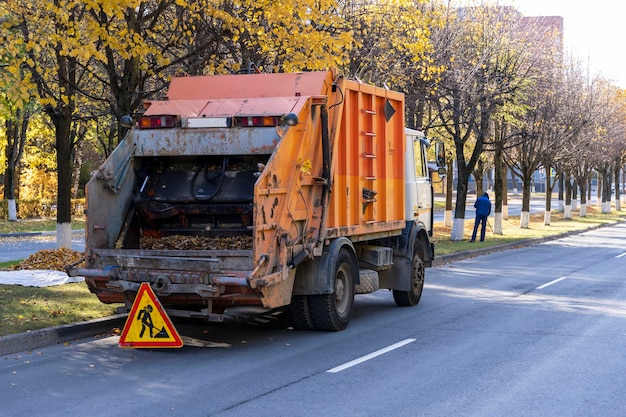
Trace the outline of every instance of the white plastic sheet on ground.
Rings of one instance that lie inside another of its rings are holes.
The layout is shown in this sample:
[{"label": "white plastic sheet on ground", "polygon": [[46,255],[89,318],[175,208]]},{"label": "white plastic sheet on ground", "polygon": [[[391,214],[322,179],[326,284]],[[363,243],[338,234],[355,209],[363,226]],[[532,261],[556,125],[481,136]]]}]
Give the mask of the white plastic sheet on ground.
[{"label": "white plastic sheet on ground", "polygon": [[64,272],[52,270],[21,270],[17,271],[0,271],[0,284],[7,285],[18,285],[38,287],[43,287],[84,281],[84,277],[70,277]]}]

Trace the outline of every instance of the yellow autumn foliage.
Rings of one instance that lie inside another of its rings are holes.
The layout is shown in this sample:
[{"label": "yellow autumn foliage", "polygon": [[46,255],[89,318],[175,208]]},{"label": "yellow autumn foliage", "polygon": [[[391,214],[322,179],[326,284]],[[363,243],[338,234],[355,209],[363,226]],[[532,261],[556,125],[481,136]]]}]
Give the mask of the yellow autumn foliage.
[{"label": "yellow autumn foliage", "polygon": [[[203,73],[224,73],[239,69],[250,61],[271,71],[288,71],[325,69],[345,64],[352,40],[346,23],[334,10],[336,5],[334,0],[296,0],[289,2],[238,0],[228,3],[212,0],[139,1],[135,0],[108,1],[102,0],[41,2],[34,0],[9,0],[0,12],[0,43],[7,46],[3,52],[4,72],[11,75],[10,79],[3,77],[0,86],[14,102],[22,104],[31,98],[24,88],[16,87],[29,83],[45,83],[50,94],[39,94],[42,105],[49,104],[52,97],[62,106],[72,106],[76,98],[72,97],[57,84],[59,76],[59,59],[75,59],[87,79],[99,78],[106,81],[102,66],[137,58],[137,70],[159,78],[168,76],[168,68],[172,63],[183,60],[189,51],[204,42],[207,31],[215,33],[209,38],[218,40],[222,44],[213,46],[216,51],[231,51],[218,59],[205,61]],[[92,93],[103,94],[101,88],[92,83],[80,88],[87,95]],[[26,79],[21,67],[38,76],[38,80]]]}]

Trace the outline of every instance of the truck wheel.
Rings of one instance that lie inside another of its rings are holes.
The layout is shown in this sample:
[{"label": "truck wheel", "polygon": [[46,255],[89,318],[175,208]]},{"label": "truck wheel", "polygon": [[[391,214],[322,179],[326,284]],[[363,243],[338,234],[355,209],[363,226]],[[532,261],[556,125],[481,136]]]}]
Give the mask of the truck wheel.
[{"label": "truck wheel", "polygon": [[419,303],[423,289],[425,273],[425,265],[418,251],[415,251],[413,258],[412,264],[411,291],[405,291],[393,290],[393,295],[396,305],[401,306],[414,306]]},{"label": "truck wheel", "polygon": [[304,295],[293,295],[291,302],[287,307],[286,312],[288,321],[295,329],[304,330],[310,330],[314,328],[309,308],[308,300],[308,296]]},{"label": "truck wheel", "polygon": [[341,249],[337,256],[334,269],[334,286],[332,294],[315,295],[309,296],[309,304],[312,321],[315,329],[319,330],[334,331],[342,330],[346,328],[350,320],[354,302],[354,296],[355,282],[358,271],[358,267],[354,259],[346,249]]}]

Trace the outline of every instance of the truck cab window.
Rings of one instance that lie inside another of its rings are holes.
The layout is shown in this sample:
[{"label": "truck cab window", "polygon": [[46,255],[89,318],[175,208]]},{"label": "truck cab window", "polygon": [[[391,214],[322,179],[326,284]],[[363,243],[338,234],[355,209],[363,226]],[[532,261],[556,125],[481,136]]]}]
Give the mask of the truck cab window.
[{"label": "truck cab window", "polygon": [[422,142],[418,140],[414,142],[414,151],[415,169],[416,177],[428,177],[427,165],[425,157],[426,152],[424,146]]}]

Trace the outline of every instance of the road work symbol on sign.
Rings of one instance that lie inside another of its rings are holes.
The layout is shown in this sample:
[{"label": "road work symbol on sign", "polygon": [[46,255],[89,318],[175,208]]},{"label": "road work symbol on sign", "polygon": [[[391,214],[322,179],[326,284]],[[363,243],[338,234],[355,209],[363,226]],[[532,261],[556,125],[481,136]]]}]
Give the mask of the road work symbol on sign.
[{"label": "road work symbol on sign", "polygon": [[142,283],[140,287],[126,322],[119,341],[119,346],[123,348],[166,348],[183,347],[183,342],[164,309],[148,283]]}]

